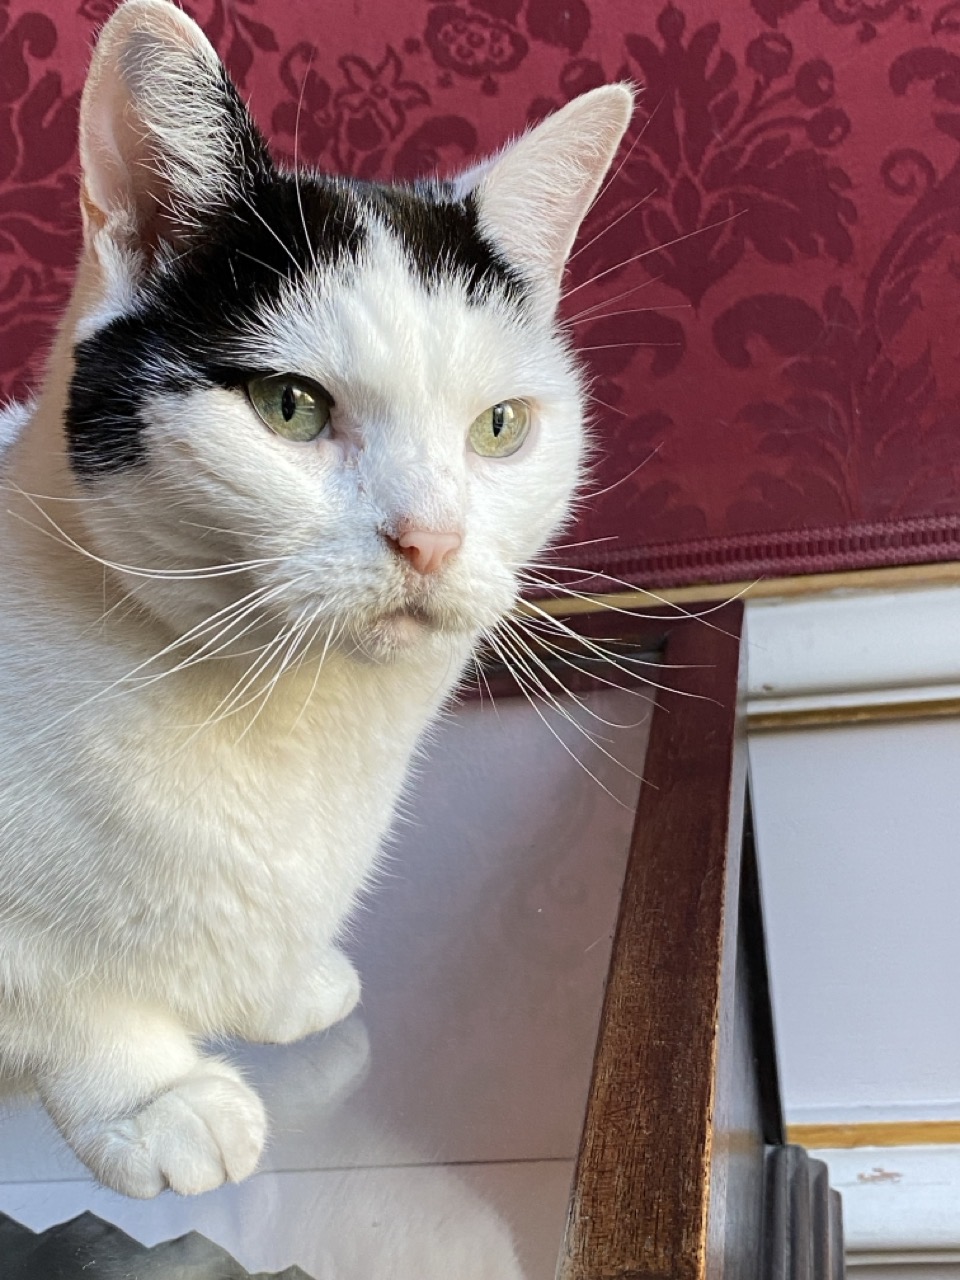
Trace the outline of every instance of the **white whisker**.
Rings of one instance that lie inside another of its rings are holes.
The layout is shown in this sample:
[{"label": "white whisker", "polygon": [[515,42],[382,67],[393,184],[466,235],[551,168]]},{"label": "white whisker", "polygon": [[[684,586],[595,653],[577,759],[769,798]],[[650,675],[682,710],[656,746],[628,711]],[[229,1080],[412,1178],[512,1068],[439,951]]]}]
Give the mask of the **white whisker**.
[{"label": "white whisker", "polygon": [[[521,627],[510,631],[512,639],[545,674],[571,699],[588,715],[610,728],[621,731],[637,729],[644,721],[634,722],[626,724],[608,720],[596,712],[565,684],[563,680],[537,652],[524,635]],[[587,672],[565,658],[564,663],[579,674],[593,678],[593,673]],[[624,689],[607,681],[612,687],[617,688],[622,692],[639,694],[639,691]],[[533,678],[535,673],[526,668]]]},{"label": "white whisker", "polygon": [[704,695],[662,684],[640,675],[621,665],[623,656],[613,655],[555,617],[547,613],[528,600],[523,602],[556,630],[577,642],[602,660],[615,667],[625,674],[663,692],[692,698],[697,700],[716,701]]},{"label": "white whisker", "polygon": [[251,730],[266,707],[279,681],[286,671],[298,644],[304,633],[301,623],[308,611],[306,606],[295,621],[289,626],[290,640],[280,655],[277,669],[262,695],[259,706],[240,734],[237,742],[242,741]]},{"label": "white whisker", "polygon": [[[672,609],[681,616],[698,622],[732,639],[737,639],[732,634],[706,620],[709,615],[740,599],[756,586],[762,579],[755,579],[730,596],[714,605],[696,612],[690,611],[649,589],[600,571],[583,568],[564,567],[547,562],[526,562],[526,567],[551,572],[577,573],[586,578],[599,578],[622,587],[628,591],[647,596],[664,607]],[[577,599],[593,603],[598,599],[595,595],[578,592],[560,583],[541,580],[531,585],[553,589]],[[598,602],[598,611],[618,613],[633,617],[655,619],[657,615],[644,615],[633,609],[623,608],[604,602]]]},{"label": "white whisker", "polygon": [[651,277],[646,280],[610,298],[606,298],[585,308],[566,319],[565,323],[570,326],[590,318],[606,318],[593,315],[605,307],[621,300],[658,282],[661,277]]},{"label": "white whisker", "polygon": [[299,132],[306,82],[312,68],[316,51],[311,45],[310,50],[310,59],[304,72],[299,95],[295,120],[293,166],[295,191],[300,219],[304,235],[306,247],[310,255],[315,273],[319,273],[319,266],[314,245],[311,239],[306,220],[302,199],[300,173],[298,163]]},{"label": "white whisker", "polygon": [[619,317],[638,314],[652,314],[675,309],[692,309],[692,304],[688,303],[680,304],[667,304],[660,306],[627,309],[610,313],[600,316],[592,316],[581,314],[580,318],[566,322],[572,327],[594,320],[599,321]]},{"label": "white whisker", "polygon": [[747,210],[739,210],[724,218],[684,234],[664,243],[642,251],[598,273],[589,279],[576,285],[564,294],[564,299],[568,298],[582,289],[602,279],[613,272],[642,259],[653,253],[660,253],[695,236],[723,226],[742,216]]},{"label": "white whisker", "polygon": [[[518,687],[528,703],[554,738],[570,758],[613,800],[628,811],[631,807],[623,803],[587,766],[575,753],[550,723],[530,692],[525,681],[497,645],[491,632],[485,632],[485,639],[513,677]],[[585,736],[589,739],[590,735],[584,730]]]},{"label": "white whisker", "polygon": [[[640,698],[651,706],[655,704],[656,699],[643,690],[622,685],[610,680],[593,670],[585,671],[583,667],[571,660],[570,651],[566,650],[550,641],[534,620],[527,620],[519,626],[522,631],[529,627],[534,631],[536,643],[554,655],[557,660],[577,673],[586,675],[591,679],[607,686],[619,692]],[[643,665],[655,666],[660,665],[655,663],[644,663]],[[624,728],[637,728],[638,724],[633,724]],[[629,655],[618,655],[625,660]],[[519,620],[514,619],[514,624],[519,624]]]},{"label": "white whisker", "polygon": [[21,513],[8,509],[8,514],[20,520],[29,527],[76,552],[84,557],[113,571],[153,580],[176,581],[203,580],[245,572],[252,568],[262,567],[280,562],[283,557],[272,557],[193,569],[173,570],[151,570],[108,560],[85,548],[68,534],[29,494],[15,486],[18,490],[49,524],[53,532],[26,519]]},{"label": "white whisker", "polygon": [[607,494],[631,479],[659,453],[663,446],[661,442],[653,448],[643,460],[628,473],[613,483],[600,490],[588,490],[585,495],[587,500],[591,501]]},{"label": "white whisker", "polygon": [[625,218],[657,193],[656,187],[631,205],[612,222],[608,224],[575,250],[568,259],[568,265],[587,249],[615,227]]},{"label": "white whisker", "polygon": [[[333,623],[329,631],[323,649],[318,660],[313,682],[293,724],[291,732],[297,727],[316,691],[322,670],[328,651],[335,640],[342,632],[343,627]],[[315,633],[311,640],[315,639],[317,633]]]},{"label": "white whisker", "polygon": [[237,195],[289,258],[300,276],[306,276],[303,267],[289,247],[264,218],[249,199],[242,191],[238,190]]}]

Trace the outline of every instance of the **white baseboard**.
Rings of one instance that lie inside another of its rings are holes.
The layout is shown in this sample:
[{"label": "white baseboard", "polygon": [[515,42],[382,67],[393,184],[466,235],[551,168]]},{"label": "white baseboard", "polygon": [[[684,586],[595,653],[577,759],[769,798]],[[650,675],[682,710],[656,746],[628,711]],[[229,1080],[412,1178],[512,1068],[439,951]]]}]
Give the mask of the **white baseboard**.
[{"label": "white baseboard", "polygon": [[750,712],[814,709],[865,702],[879,703],[960,696],[960,585],[887,591],[848,591],[805,597],[748,601],[748,691]]},{"label": "white baseboard", "polygon": [[[960,1277],[960,1146],[928,1146],[821,1150],[810,1153],[828,1164],[831,1184],[842,1195],[847,1261],[851,1267],[936,1267],[941,1278],[953,1273],[941,1269],[953,1266]],[[923,1280],[912,1269],[912,1280]]]}]

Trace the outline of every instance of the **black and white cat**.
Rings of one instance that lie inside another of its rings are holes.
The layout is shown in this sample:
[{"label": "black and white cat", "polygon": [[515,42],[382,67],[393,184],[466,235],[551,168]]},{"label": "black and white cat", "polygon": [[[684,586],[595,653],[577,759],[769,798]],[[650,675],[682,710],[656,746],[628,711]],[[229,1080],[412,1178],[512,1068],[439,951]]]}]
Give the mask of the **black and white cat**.
[{"label": "black and white cat", "polygon": [[133,1196],[200,1192],[253,1172],[265,1138],[264,1107],[232,1066],[197,1047],[209,1035],[290,1042],[342,1019],[359,1000],[359,977],[335,943],[359,891],[371,875],[417,742],[457,682],[480,636],[514,606],[520,573],[568,515],[584,464],[583,387],[567,338],[554,319],[566,254],[630,121],[632,91],[618,84],[588,93],[459,180],[392,187],[279,170],[200,29],[167,0],[126,0],[103,30],[83,96],[80,129],[84,247],[76,284],[37,403],[6,413],[0,603],[0,1066],[30,1076],[66,1141],[104,1184]]}]

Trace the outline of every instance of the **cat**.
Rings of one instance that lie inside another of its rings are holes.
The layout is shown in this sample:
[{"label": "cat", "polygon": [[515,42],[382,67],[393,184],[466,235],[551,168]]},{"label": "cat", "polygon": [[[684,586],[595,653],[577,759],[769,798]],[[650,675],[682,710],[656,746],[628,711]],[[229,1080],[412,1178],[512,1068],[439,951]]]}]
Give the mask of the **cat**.
[{"label": "cat", "polygon": [[359,1001],[360,978],[338,944],[353,904],[371,878],[418,743],[457,686],[481,638],[515,606],[520,572],[569,518],[587,458],[583,378],[556,312],[566,256],[627,129],[634,100],[629,85],[602,86],[577,99],[464,175],[397,187],[280,168],[201,29],[169,0],[125,0],[101,31],[82,98],[79,131],[83,247],[73,292],[36,401],[5,418],[0,612],[0,1067],[31,1079],[63,1138],[102,1184],[133,1197],[204,1192],[255,1170],[268,1127],[262,1102],[229,1062],[202,1049],[210,1037],[289,1043],[340,1021]]}]

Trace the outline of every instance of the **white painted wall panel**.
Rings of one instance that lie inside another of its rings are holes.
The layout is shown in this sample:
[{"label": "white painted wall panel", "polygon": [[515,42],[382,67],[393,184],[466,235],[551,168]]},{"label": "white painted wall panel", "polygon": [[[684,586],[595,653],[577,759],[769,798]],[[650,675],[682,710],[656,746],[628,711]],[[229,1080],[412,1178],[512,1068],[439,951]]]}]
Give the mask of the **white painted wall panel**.
[{"label": "white painted wall panel", "polygon": [[793,1122],[960,1116],[960,722],[949,720],[756,735],[750,749],[775,1005],[787,1116]]}]

